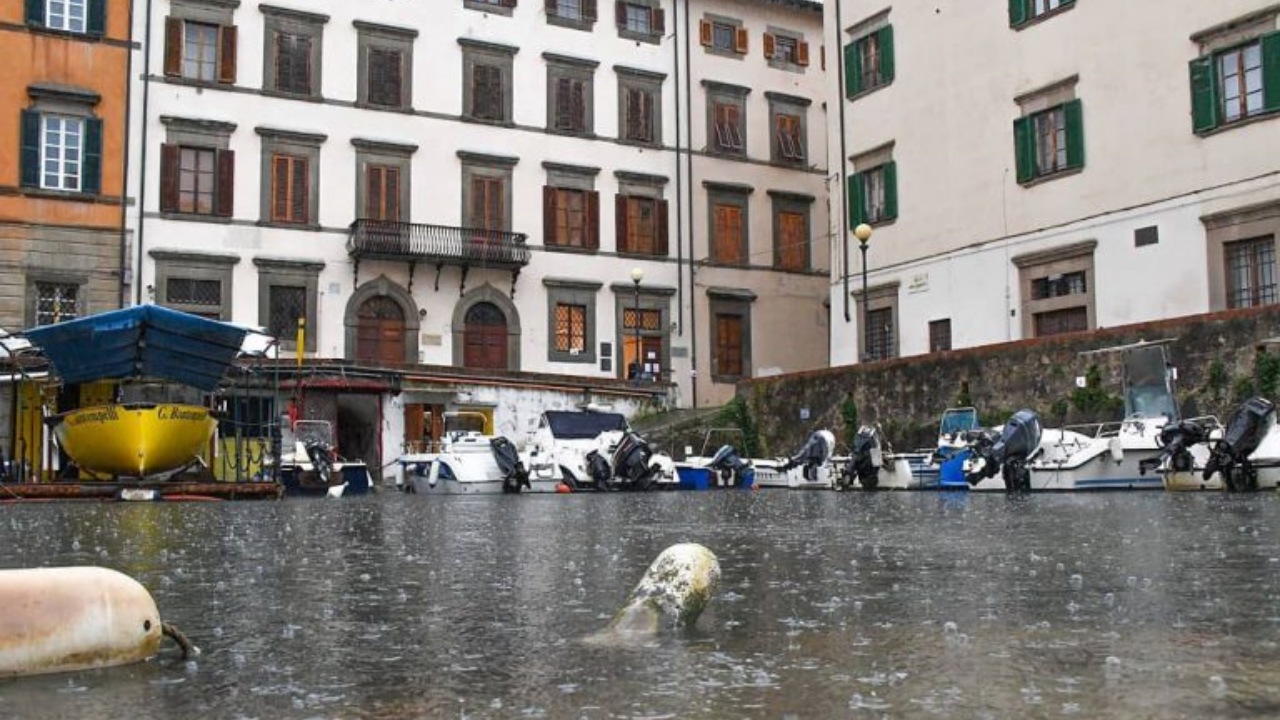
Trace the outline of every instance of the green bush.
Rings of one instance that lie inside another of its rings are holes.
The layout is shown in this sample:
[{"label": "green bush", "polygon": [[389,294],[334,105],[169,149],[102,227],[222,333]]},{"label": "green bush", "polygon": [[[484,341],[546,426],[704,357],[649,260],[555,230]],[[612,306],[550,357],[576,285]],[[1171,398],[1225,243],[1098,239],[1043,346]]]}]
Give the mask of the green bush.
[{"label": "green bush", "polygon": [[719,425],[737,428],[743,432],[743,447],[739,449],[746,457],[758,457],[761,449],[758,427],[746,402],[740,394],[723,407],[716,419]]}]

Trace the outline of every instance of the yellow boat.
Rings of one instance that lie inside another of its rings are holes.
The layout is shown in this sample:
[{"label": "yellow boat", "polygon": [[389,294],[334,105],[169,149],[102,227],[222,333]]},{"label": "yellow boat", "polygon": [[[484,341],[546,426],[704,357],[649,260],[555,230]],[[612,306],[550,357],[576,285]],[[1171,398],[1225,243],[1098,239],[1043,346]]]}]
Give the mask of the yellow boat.
[{"label": "yellow boat", "polygon": [[77,409],[57,415],[49,421],[61,448],[84,470],[112,476],[144,478],[179,469],[189,464],[206,448],[216,424],[207,408],[193,405],[139,403],[101,405]]}]

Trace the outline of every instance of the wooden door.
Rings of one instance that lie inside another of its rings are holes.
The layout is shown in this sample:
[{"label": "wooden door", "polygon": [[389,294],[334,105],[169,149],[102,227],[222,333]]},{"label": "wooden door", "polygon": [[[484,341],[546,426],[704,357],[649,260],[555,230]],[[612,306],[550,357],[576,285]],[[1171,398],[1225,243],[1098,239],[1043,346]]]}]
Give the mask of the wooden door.
[{"label": "wooden door", "polygon": [[466,313],[464,331],[464,367],[503,370],[507,369],[507,328],[506,319],[501,310],[491,303],[483,302],[472,306]]},{"label": "wooden door", "polygon": [[403,311],[395,301],[385,296],[376,296],[363,303],[357,313],[357,332],[356,357],[358,361],[380,364],[401,364],[405,362],[405,323]]}]

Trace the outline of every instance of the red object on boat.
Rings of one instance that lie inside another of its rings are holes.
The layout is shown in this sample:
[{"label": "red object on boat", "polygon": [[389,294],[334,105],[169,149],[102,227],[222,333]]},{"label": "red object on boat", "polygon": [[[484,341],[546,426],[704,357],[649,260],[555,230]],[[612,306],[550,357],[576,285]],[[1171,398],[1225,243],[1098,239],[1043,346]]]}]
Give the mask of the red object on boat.
[{"label": "red object on boat", "polygon": [[556,493],[561,494],[565,494],[570,493],[573,491],[568,484],[561,482],[556,487]]}]

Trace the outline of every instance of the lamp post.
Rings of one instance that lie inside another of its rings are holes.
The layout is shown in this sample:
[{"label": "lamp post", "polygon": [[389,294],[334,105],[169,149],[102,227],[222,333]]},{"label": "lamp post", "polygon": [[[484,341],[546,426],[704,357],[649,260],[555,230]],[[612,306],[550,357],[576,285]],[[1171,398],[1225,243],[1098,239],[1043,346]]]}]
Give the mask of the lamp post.
[{"label": "lamp post", "polygon": [[864,360],[868,357],[870,341],[868,324],[869,310],[867,303],[867,252],[869,243],[873,230],[871,226],[865,223],[861,223],[854,228],[854,235],[858,239],[861,254],[862,268],[862,283],[861,300],[862,310],[859,321],[862,351],[860,361]]},{"label": "lamp post", "polygon": [[635,345],[634,375],[633,380],[638,385],[641,380],[642,358],[641,329],[640,302],[640,285],[645,273],[642,268],[636,267],[631,270],[631,276],[634,286],[634,306],[633,325]]}]

